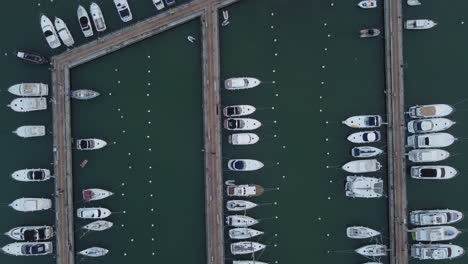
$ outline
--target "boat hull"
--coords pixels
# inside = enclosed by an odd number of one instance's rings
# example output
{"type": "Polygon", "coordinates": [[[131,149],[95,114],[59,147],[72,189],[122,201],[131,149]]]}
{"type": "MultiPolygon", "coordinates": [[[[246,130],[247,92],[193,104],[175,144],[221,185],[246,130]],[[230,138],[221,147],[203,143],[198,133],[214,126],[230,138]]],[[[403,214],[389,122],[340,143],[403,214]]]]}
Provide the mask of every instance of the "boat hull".
{"type": "Polygon", "coordinates": [[[21,198],[12,202],[9,206],[16,210],[16,211],[27,212],[31,212],[47,210],[51,208],[52,206],[52,202],[50,199],[42,198],[21,198]]]}

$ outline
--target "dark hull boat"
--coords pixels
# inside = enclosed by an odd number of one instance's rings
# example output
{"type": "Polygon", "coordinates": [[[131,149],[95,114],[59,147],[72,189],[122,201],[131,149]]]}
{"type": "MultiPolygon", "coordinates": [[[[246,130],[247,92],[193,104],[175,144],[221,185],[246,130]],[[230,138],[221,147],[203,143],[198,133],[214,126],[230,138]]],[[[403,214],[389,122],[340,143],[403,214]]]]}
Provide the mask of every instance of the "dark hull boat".
{"type": "Polygon", "coordinates": [[[46,57],[36,54],[30,52],[20,51],[16,51],[15,54],[19,59],[30,62],[36,64],[45,64],[49,63],[49,61],[46,57]]]}

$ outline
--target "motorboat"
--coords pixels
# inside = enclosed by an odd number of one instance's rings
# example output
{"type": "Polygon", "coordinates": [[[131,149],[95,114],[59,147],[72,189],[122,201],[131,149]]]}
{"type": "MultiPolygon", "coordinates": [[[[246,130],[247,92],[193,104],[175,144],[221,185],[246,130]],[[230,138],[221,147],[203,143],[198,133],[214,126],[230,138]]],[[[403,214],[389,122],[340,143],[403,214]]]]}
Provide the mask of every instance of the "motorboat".
{"type": "Polygon", "coordinates": [[[45,15],[41,15],[40,21],[41,27],[43,34],[47,41],[49,46],[53,49],[57,48],[61,46],[61,43],[58,36],[53,24],[50,19],[46,16],[45,15]]]}
{"type": "Polygon", "coordinates": [[[376,142],[380,141],[381,137],[381,135],[379,131],[364,131],[360,132],[356,132],[349,135],[347,139],[351,142],[354,143],[362,144],[363,143],[369,143],[376,142]]]}
{"type": "Polygon", "coordinates": [[[261,83],[259,79],[248,77],[237,77],[235,78],[230,78],[226,80],[225,79],[224,85],[225,83],[225,88],[229,90],[235,90],[248,89],[253,88],[257,86],[261,83]]]}
{"type": "Polygon", "coordinates": [[[234,255],[251,254],[264,249],[265,247],[266,249],[266,245],[257,242],[247,241],[243,241],[239,242],[231,243],[230,247],[231,249],[231,253],[234,255]]]}
{"type": "Polygon", "coordinates": [[[376,37],[380,35],[380,30],[375,28],[371,28],[369,29],[364,29],[360,30],[360,38],[365,38],[376,37]]]}
{"type": "Polygon", "coordinates": [[[448,133],[429,133],[425,134],[420,134],[412,135],[407,137],[407,143],[409,147],[416,148],[439,148],[446,147],[451,145],[455,142],[456,138],[452,135],[448,133]]]}
{"type": "Polygon", "coordinates": [[[51,254],[53,251],[53,246],[52,242],[14,242],[16,243],[12,243],[5,245],[2,249],[2,251],[7,254],[17,256],[37,256],[51,254]]]}
{"type": "Polygon", "coordinates": [[[380,179],[371,177],[355,176],[347,176],[347,181],[345,185],[345,192],[347,197],[358,198],[380,198],[383,194],[383,181],[380,179]]]}
{"type": "Polygon", "coordinates": [[[248,197],[259,196],[263,194],[264,190],[263,186],[252,184],[244,184],[242,185],[231,185],[227,186],[226,192],[229,197],[248,197]]]}
{"type": "Polygon", "coordinates": [[[54,20],[55,27],[60,38],[64,44],[68,47],[69,47],[73,46],[75,42],[72,35],[67,26],[65,22],[61,19],[57,17],[55,17],[55,22],[54,20]]]}
{"type": "Polygon", "coordinates": [[[45,136],[45,126],[39,125],[30,125],[26,126],[21,126],[16,129],[13,133],[20,137],[25,138],[38,137],[45,136]]]}
{"type": "Polygon", "coordinates": [[[41,55],[30,52],[24,51],[16,51],[15,53],[16,57],[22,60],[36,64],[38,64],[40,65],[49,63],[49,59],[41,55]]]}
{"type": "Polygon", "coordinates": [[[407,0],[407,4],[410,6],[416,6],[421,5],[421,2],[418,0],[407,0]]]}
{"type": "Polygon", "coordinates": [[[360,1],[358,4],[359,7],[365,9],[369,9],[378,7],[377,6],[377,1],[375,0],[362,0],[364,1],[360,1]]]}
{"type": "Polygon", "coordinates": [[[255,260],[233,260],[232,264],[268,264],[268,263],[255,260]]]}
{"type": "Polygon", "coordinates": [[[253,133],[234,133],[236,134],[229,135],[228,138],[228,142],[233,145],[251,145],[257,143],[259,140],[259,136],[253,133]]]}
{"type": "Polygon", "coordinates": [[[80,5],[79,4],[77,11],[77,15],[80,26],[83,33],[85,37],[90,37],[94,35],[93,30],[90,19],[88,13],[84,7],[80,5]]]}
{"type": "Polygon", "coordinates": [[[236,117],[249,115],[255,112],[256,110],[257,109],[253,106],[249,105],[234,105],[230,106],[227,106],[223,109],[223,113],[225,117],[236,117]]]}
{"type": "Polygon", "coordinates": [[[100,149],[106,146],[107,144],[108,143],[103,140],[94,138],[91,138],[87,139],[78,139],[76,145],[78,150],[95,150],[100,149]]]}
{"type": "Polygon", "coordinates": [[[50,226],[19,226],[21,227],[17,227],[13,228],[4,234],[15,240],[22,241],[34,242],[38,241],[42,241],[50,239],[54,236],[54,231],[52,227],[50,226]]]}
{"type": "Polygon", "coordinates": [[[370,228],[362,226],[351,226],[346,229],[346,234],[348,238],[357,239],[366,239],[377,236],[381,234],[380,232],[370,228]]]}
{"type": "Polygon", "coordinates": [[[456,123],[456,122],[446,118],[431,118],[429,119],[419,119],[408,122],[407,126],[408,132],[413,133],[429,133],[443,131],[449,129],[452,125],[456,123]]]}
{"type": "Polygon", "coordinates": [[[261,169],[264,165],[263,163],[257,160],[249,159],[230,159],[227,165],[229,170],[236,171],[253,171],[261,169]]]}
{"type": "Polygon", "coordinates": [[[108,229],[112,227],[113,225],[113,223],[109,221],[103,220],[97,220],[82,227],[85,229],[93,231],[103,231],[108,229]]]}
{"type": "Polygon", "coordinates": [[[226,222],[229,226],[236,227],[248,227],[254,225],[258,223],[258,220],[255,219],[251,217],[243,215],[231,215],[226,217],[226,222]]]}
{"type": "Polygon", "coordinates": [[[12,101],[8,106],[9,107],[13,110],[17,112],[29,112],[33,111],[46,110],[47,108],[47,103],[46,98],[41,97],[39,98],[29,97],[25,97],[23,98],[17,98],[13,100],[12,101]]]}
{"type": "Polygon", "coordinates": [[[459,211],[455,210],[447,209],[436,209],[434,210],[419,210],[411,211],[409,216],[411,224],[416,226],[435,225],[443,225],[452,224],[461,221],[463,218],[463,213],[459,211]]]}
{"type": "Polygon", "coordinates": [[[229,200],[228,202],[227,200],[226,206],[228,211],[243,211],[248,210],[254,208],[258,206],[258,204],[249,201],[241,200],[229,200]]]}
{"type": "Polygon", "coordinates": [[[90,12],[97,31],[100,32],[104,31],[107,29],[104,17],[99,5],[94,2],[92,2],[90,6],[90,12]]]}
{"type": "Polygon", "coordinates": [[[410,107],[408,113],[411,118],[427,118],[444,117],[450,115],[453,111],[454,113],[454,109],[452,106],[445,104],[433,104],[431,105],[418,105],[410,107]]]}
{"type": "Polygon", "coordinates": [[[437,25],[437,23],[432,20],[426,19],[417,19],[413,20],[407,20],[405,23],[405,29],[418,30],[429,29],[437,25]]]}
{"type": "Polygon", "coordinates": [[[229,230],[229,237],[232,239],[249,239],[263,234],[264,232],[249,228],[234,228],[229,230]]]}
{"type": "Polygon", "coordinates": [[[382,166],[376,159],[369,159],[365,160],[359,160],[351,161],[343,165],[342,168],[344,170],[351,173],[361,173],[374,172],[380,170],[382,166]]]}
{"type": "Polygon", "coordinates": [[[356,253],[363,255],[361,256],[370,257],[382,257],[387,255],[387,246],[385,245],[369,245],[361,247],[357,249],[356,248],[356,253]]]}
{"type": "Polygon", "coordinates": [[[249,118],[227,118],[224,122],[224,128],[228,130],[238,131],[245,130],[254,130],[258,128],[262,125],[258,120],[249,118]]]}
{"type": "Polygon", "coordinates": [[[152,0],[157,10],[162,10],[165,6],[163,2],[163,0],[152,0]]]}
{"type": "Polygon", "coordinates": [[[52,207],[52,203],[51,199],[41,198],[21,198],[17,199],[8,205],[17,211],[26,212],[30,212],[46,210],[50,209],[52,207]]]}
{"type": "Polygon", "coordinates": [[[354,116],[350,117],[343,121],[341,122],[351,128],[373,128],[380,127],[382,124],[382,120],[381,116],[377,115],[361,115],[359,116],[354,116]]]}
{"type": "Polygon", "coordinates": [[[359,147],[353,147],[351,150],[351,155],[356,158],[364,158],[373,157],[379,155],[383,153],[383,150],[380,149],[375,147],[367,146],[361,146],[359,147]]]}
{"type": "Polygon", "coordinates": [[[39,83],[19,83],[21,84],[16,84],[9,87],[8,90],[10,93],[19,96],[27,97],[40,96],[47,96],[48,94],[48,86],[47,84],[39,83]]]}
{"type": "Polygon", "coordinates": [[[128,3],[127,0],[113,0],[114,4],[118,12],[119,16],[123,22],[128,22],[132,20],[133,18],[132,13],[131,11],[128,3]]]}
{"type": "Polygon", "coordinates": [[[412,166],[410,170],[411,172],[411,177],[415,179],[439,180],[451,179],[451,178],[455,177],[458,173],[458,171],[454,168],[450,166],[447,166],[437,165],[435,166],[412,166]]]}
{"type": "Polygon", "coordinates": [[[111,215],[111,211],[109,209],[100,207],[97,207],[93,208],[78,208],[77,210],[77,214],[78,218],[87,219],[102,219],[106,218],[111,215]]]}
{"type": "Polygon", "coordinates": [[[104,248],[98,247],[92,247],[78,252],[78,254],[89,257],[101,257],[106,255],[110,251],[104,248]]]}
{"type": "Polygon", "coordinates": [[[29,182],[35,182],[46,181],[50,179],[51,178],[51,174],[50,170],[46,169],[42,169],[38,168],[40,169],[26,169],[18,170],[12,173],[12,178],[18,181],[29,182]]]}
{"type": "Polygon", "coordinates": [[[450,226],[429,226],[427,227],[421,227],[409,230],[414,241],[428,242],[445,241],[455,239],[461,232],[457,228],[450,226]]]}
{"type": "Polygon", "coordinates": [[[462,256],[464,253],[464,249],[458,245],[446,244],[419,244],[415,244],[411,245],[411,257],[421,260],[447,260],[456,258],[462,256]]]}
{"type": "Polygon", "coordinates": [[[92,90],[86,89],[81,89],[79,90],[75,90],[71,92],[71,98],[81,100],[87,100],[92,99],[100,95],[100,93],[92,90]]]}
{"type": "Polygon", "coordinates": [[[83,199],[86,202],[101,200],[113,195],[114,193],[111,192],[106,190],[96,188],[92,188],[90,189],[86,189],[82,191],[83,199]]]}
{"type": "Polygon", "coordinates": [[[438,149],[414,149],[416,150],[412,150],[408,153],[408,157],[410,161],[415,162],[435,162],[444,160],[450,157],[450,153],[444,150],[438,149]]]}

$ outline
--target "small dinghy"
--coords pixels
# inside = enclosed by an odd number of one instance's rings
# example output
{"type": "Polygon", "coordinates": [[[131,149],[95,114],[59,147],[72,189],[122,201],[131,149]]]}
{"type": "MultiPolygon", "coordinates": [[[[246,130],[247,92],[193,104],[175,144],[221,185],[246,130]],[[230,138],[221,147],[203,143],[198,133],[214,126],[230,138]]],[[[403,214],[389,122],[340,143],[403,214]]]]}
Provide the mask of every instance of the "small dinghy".
{"type": "Polygon", "coordinates": [[[367,38],[376,37],[380,35],[380,30],[375,28],[370,28],[372,29],[363,29],[359,31],[360,35],[360,38],[367,38]]]}
{"type": "Polygon", "coordinates": [[[73,46],[75,42],[72,35],[67,26],[65,22],[61,19],[57,17],[55,17],[55,22],[54,20],[55,27],[60,38],[64,44],[68,47],[69,47],[73,46]]]}
{"type": "Polygon", "coordinates": [[[100,207],[95,207],[97,208],[81,208],[77,209],[77,216],[78,218],[87,219],[102,219],[106,218],[111,215],[111,211],[109,209],[100,207]]]}
{"type": "Polygon", "coordinates": [[[13,100],[12,101],[8,106],[9,107],[16,112],[29,112],[33,111],[46,110],[47,108],[47,102],[45,98],[41,98],[26,97],[22,98],[17,98],[13,100]]]}
{"type": "Polygon", "coordinates": [[[71,92],[71,98],[81,100],[87,100],[92,99],[100,95],[101,94],[97,92],[92,90],[86,89],[82,89],[78,90],[75,90],[71,92]]]}
{"type": "Polygon", "coordinates": [[[26,212],[30,212],[46,210],[50,209],[52,206],[52,202],[50,199],[42,198],[19,198],[9,204],[9,206],[17,211],[26,212]]]}
{"type": "Polygon", "coordinates": [[[367,239],[376,236],[380,235],[381,233],[373,229],[367,227],[359,226],[351,226],[346,229],[346,234],[348,238],[357,239],[367,239]]]}
{"type": "Polygon", "coordinates": [[[348,141],[352,142],[353,143],[359,143],[357,144],[368,143],[377,142],[381,139],[381,135],[379,131],[362,131],[364,132],[359,132],[353,133],[347,137],[348,141]]]}
{"type": "Polygon", "coordinates": [[[461,221],[464,217],[462,212],[456,210],[446,209],[436,209],[434,210],[416,210],[410,212],[410,223],[417,226],[434,225],[443,225],[452,224],[461,221]]]}
{"type": "Polygon", "coordinates": [[[409,147],[416,148],[438,148],[447,147],[451,145],[455,142],[456,138],[452,135],[448,133],[430,133],[426,134],[422,134],[412,135],[407,137],[407,144],[409,147]]]}
{"type": "Polygon", "coordinates": [[[239,77],[235,78],[231,78],[227,79],[224,83],[227,90],[235,90],[248,89],[253,88],[257,86],[261,83],[259,79],[248,77],[239,77]]]}
{"type": "Polygon", "coordinates": [[[229,237],[232,239],[249,239],[263,234],[264,232],[249,228],[235,228],[229,230],[229,237]]]}
{"type": "Polygon", "coordinates": [[[257,109],[253,106],[249,105],[231,105],[233,106],[228,106],[223,109],[223,113],[225,117],[236,117],[249,115],[255,112],[256,110],[257,109]]]}
{"type": "Polygon", "coordinates": [[[230,247],[232,255],[236,255],[251,254],[264,249],[265,247],[266,249],[266,245],[257,242],[245,241],[241,241],[243,242],[239,242],[231,243],[230,247]]]}
{"type": "Polygon", "coordinates": [[[90,6],[90,12],[97,31],[100,32],[104,31],[107,29],[104,17],[99,5],[94,2],[92,2],[90,6]]]}
{"type": "Polygon", "coordinates": [[[377,257],[386,256],[387,254],[387,249],[386,245],[366,245],[355,250],[357,253],[363,256],[370,257],[377,257]]]}
{"type": "Polygon", "coordinates": [[[379,155],[384,152],[380,149],[375,147],[367,146],[363,146],[359,147],[353,147],[351,150],[351,155],[356,158],[362,158],[373,157],[379,155]]]}
{"type": "Polygon", "coordinates": [[[415,179],[434,180],[443,180],[450,179],[454,177],[458,174],[458,171],[454,168],[450,166],[447,166],[437,165],[435,166],[412,166],[410,170],[411,172],[411,177],[415,179]]]}
{"type": "Polygon", "coordinates": [[[264,189],[262,186],[253,184],[245,184],[241,185],[231,185],[227,186],[226,192],[229,197],[248,197],[259,196],[263,194],[264,193],[264,189]]]}
{"type": "Polygon", "coordinates": [[[229,226],[236,227],[248,227],[254,225],[258,223],[258,220],[255,219],[251,217],[243,215],[231,215],[226,217],[226,222],[229,226]]]}
{"type": "Polygon", "coordinates": [[[243,211],[248,210],[254,208],[258,206],[258,204],[249,201],[241,200],[230,200],[226,202],[226,207],[228,211],[243,211]]]}
{"type": "Polygon", "coordinates": [[[351,161],[342,166],[342,169],[348,172],[353,173],[361,173],[374,172],[380,170],[382,166],[376,159],[370,159],[366,160],[359,160],[351,161]]]}
{"type": "Polygon", "coordinates": [[[454,110],[455,109],[451,106],[446,104],[435,104],[431,105],[419,105],[410,107],[408,113],[411,118],[427,118],[442,117],[450,115],[454,110]]]}
{"type": "Polygon", "coordinates": [[[89,257],[101,257],[106,255],[110,251],[104,248],[98,247],[92,247],[78,252],[78,254],[89,257]]]}
{"type": "Polygon", "coordinates": [[[360,8],[367,9],[376,8],[377,6],[377,1],[375,0],[365,0],[360,2],[359,1],[358,5],[360,8]]]}
{"type": "Polygon", "coordinates": [[[57,48],[61,46],[61,42],[60,41],[57,33],[52,22],[51,21],[47,16],[43,15],[41,15],[40,22],[41,28],[44,36],[49,46],[53,49],[57,48]]]}
{"type": "Polygon", "coordinates": [[[12,173],[12,175],[11,175],[14,180],[26,182],[35,182],[46,181],[50,179],[51,178],[51,174],[50,170],[46,169],[21,169],[23,170],[18,170],[12,173]]]}
{"type": "Polygon", "coordinates": [[[45,57],[41,55],[30,52],[22,51],[16,51],[15,53],[16,57],[22,60],[36,64],[38,64],[40,65],[49,63],[49,60],[45,57]]]}
{"type": "Polygon", "coordinates": [[[446,244],[423,244],[415,244],[411,245],[411,256],[416,259],[423,260],[448,260],[456,258],[462,256],[464,253],[464,249],[458,245],[446,244]]]}
{"type": "Polygon", "coordinates": [[[88,13],[84,7],[80,5],[79,4],[77,11],[77,15],[80,26],[83,33],[85,37],[90,37],[94,35],[93,30],[90,19],[88,13]]]}
{"type": "Polygon", "coordinates": [[[341,122],[344,124],[352,128],[373,128],[380,127],[382,124],[382,120],[381,116],[377,115],[361,115],[359,116],[354,116],[350,117],[343,121],[341,122]]]}
{"type": "Polygon", "coordinates": [[[50,254],[53,252],[53,246],[52,242],[14,242],[16,243],[12,243],[5,245],[2,249],[2,251],[7,254],[17,256],[38,256],[50,254]]]}
{"type": "Polygon", "coordinates": [[[230,159],[227,165],[229,170],[236,171],[253,171],[261,169],[264,165],[263,163],[257,160],[249,159],[230,159]]]}
{"type": "Polygon", "coordinates": [[[407,20],[404,25],[405,29],[416,30],[420,30],[429,29],[437,25],[437,23],[432,20],[426,19],[417,19],[415,20],[407,20]]]}
{"type": "Polygon", "coordinates": [[[48,86],[47,84],[39,83],[19,83],[21,84],[16,84],[9,87],[8,90],[10,93],[15,95],[24,97],[43,96],[47,96],[48,94],[48,86]]]}
{"type": "Polygon", "coordinates": [[[408,157],[410,161],[419,163],[420,162],[435,162],[444,160],[450,157],[450,153],[444,150],[436,149],[414,149],[416,150],[412,150],[408,153],[408,157]]]}
{"type": "Polygon", "coordinates": [[[430,226],[426,227],[422,227],[409,230],[414,241],[428,242],[445,241],[455,239],[461,232],[457,228],[450,226],[430,226]]]}
{"type": "Polygon", "coordinates": [[[40,241],[47,240],[53,237],[54,235],[54,231],[52,227],[50,226],[20,226],[22,227],[17,227],[13,228],[4,234],[15,240],[22,241],[35,242],[40,241]]]}
{"type": "Polygon", "coordinates": [[[449,129],[452,125],[457,123],[446,118],[432,118],[430,119],[425,119],[413,120],[407,123],[408,132],[413,133],[429,133],[443,131],[449,129]]]}
{"type": "Polygon", "coordinates": [[[247,130],[254,130],[258,128],[262,125],[258,120],[249,118],[227,118],[224,122],[224,128],[228,130],[238,131],[247,130]]]}
{"type": "Polygon", "coordinates": [[[92,138],[88,139],[78,139],[76,145],[78,150],[95,150],[100,149],[106,146],[107,144],[104,140],[92,138]]]}
{"type": "Polygon", "coordinates": [[[108,229],[112,227],[113,225],[113,223],[109,221],[101,220],[97,220],[82,227],[85,229],[93,231],[103,231],[108,229]]]}
{"type": "Polygon", "coordinates": [[[96,188],[92,188],[90,189],[86,189],[82,191],[83,199],[86,202],[101,200],[113,195],[114,193],[111,192],[106,190],[96,188]]]}
{"type": "Polygon", "coordinates": [[[16,129],[16,130],[11,133],[13,133],[20,137],[25,138],[38,137],[45,136],[45,126],[39,126],[41,125],[34,126],[36,125],[31,125],[29,126],[21,126],[16,129]]]}
{"type": "Polygon", "coordinates": [[[257,143],[259,140],[259,136],[253,133],[237,133],[228,136],[228,140],[229,144],[236,145],[251,145],[257,143]]]}
{"type": "Polygon", "coordinates": [[[358,198],[380,198],[383,194],[383,180],[371,177],[355,176],[347,176],[347,180],[345,186],[345,193],[347,197],[358,198]]]}

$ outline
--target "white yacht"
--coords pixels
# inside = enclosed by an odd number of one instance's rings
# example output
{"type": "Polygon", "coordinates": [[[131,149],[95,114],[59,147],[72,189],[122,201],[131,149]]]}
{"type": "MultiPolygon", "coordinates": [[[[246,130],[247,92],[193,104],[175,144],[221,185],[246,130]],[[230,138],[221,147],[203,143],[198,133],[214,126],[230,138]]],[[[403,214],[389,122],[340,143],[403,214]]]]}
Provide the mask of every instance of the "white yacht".
{"type": "Polygon", "coordinates": [[[377,115],[361,115],[359,116],[353,116],[348,118],[344,121],[341,122],[351,128],[376,128],[381,126],[382,124],[382,120],[381,116],[377,115]]]}
{"type": "Polygon", "coordinates": [[[97,208],[81,208],[77,209],[77,214],[78,218],[87,219],[102,219],[106,218],[111,215],[111,211],[109,209],[100,207],[95,207],[97,208]]]}
{"type": "Polygon", "coordinates": [[[441,225],[452,224],[461,221],[463,218],[463,213],[459,211],[455,210],[447,209],[436,209],[434,210],[416,210],[410,212],[410,223],[414,225],[420,226],[431,225],[441,225]]]}
{"type": "Polygon", "coordinates": [[[255,260],[235,260],[231,263],[234,264],[268,264],[268,263],[255,260]]]}
{"type": "Polygon", "coordinates": [[[357,239],[367,239],[372,237],[377,236],[381,234],[380,232],[370,228],[362,226],[351,226],[346,229],[346,234],[348,238],[357,239]]]}
{"type": "Polygon", "coordinates": [[[375,0],[363,0],[358,3],[358,6],[364,9],[369,9],[378,7],[377,6],[377,1],[375,0]]]}
{"type": "Polygon", "coordinates": [[[233,171],[253,171],[261,169],[264,165],[263,163],[257,160],[249,159],[230,159],[227,164],[228,168],[229,169],[233,171]]]}
{"type": "Polygon", "coordinates": [[[236,227],[248,227],[254,225],[258,223],[258,220],[255,219],[251,217],[243,215],[231,215],[226,217],[226,222],[229,226],[236,227]]]}
{"type": "Polygon", "coordinates": [[[132,13],[131,11],[128,3],[127,0],[113,0],[114,4],[118,12],[119,16],[123,22],[128,22],[132,20],[133,18],[132,13]]]}
{"type": "Polygon", "coordinates": [[[429,29],[437,25],[437,23],[432,20],[426,19],[418,19],[414,20],[407,20],[405,23],[405,29],[420,30],[429,29]]]}
{"type": "Polygon", "coordinates": [[[451,145],[455,142],[456,138],[452,135],[448,133],[429,133],[425,134],[420,134],[412,135],[407,137],[407,143],[409,147],[416,148],[439,148],[446,147],[451,145]]]}
{"type": "Polygon", "coordinates": [[[238,131],[247,130],[254,130],[258,128],[262,125],[258,120],[249,118],[227,118],[224,122],[224,128],[228,130],[238,131]]]}
{"type": "Polygon", "coordinates": [[[419,119],[410,121],[407,125],[408,131],[408,132],[413,133],[427,133],[443,131],[448,129],[453,125],[457,122],[455,122],[446,118],[432,118],[428,119],[419,119]]]}
{"type": "Polygon", "coordinates": [[[80,26],[83,33],[85,37],[90,37],[94,35],[93,30],[91,23],[90,18],[87,11],[86,10],[83,6],[79,5],[77,11],[77,15],[80,26]]]}
{"type": "Polygon", "coordinates": [[[383,194],[383,181],[380,179],[370,177],[356,176],[347,176],[347,181],[345,185],[345,192],[347,197],[358,198],[380,198],[383,194]]]}
{"type": "Polygon", "coordinates": [[[50,209],[52,206],[52,202],[50,199],[42,198],[21,198],[17,199],[8,205],[17,211],[26,212],[30,212],[46,210],[50,209]]]}
{"type": "Polygon", "coordinates": [[[60,38],[64,44],[68,47],[69,47],[73,46],[75,42],[72,35],[67,26],[65,22],[61,19],[57,17],[55,17],[55,22],[54,20],[55,27],[60,38]]]}
{"type": "Polygon", "coordinates": [[[78,150],[93,150],[100,149],[106,146],[108,144],[104,140],[92,138],[88,139],[78,139],[76,145],[78,150]]]}
{"type": "Polygon", "coordinates": [[[438,149],[414,149],[416,150],[412,150],[408,153],[408,157],[410,161],[415,162],[435,162],[444,160],[450,157],[450,153],[444,150],[438,149]]]}
{"type": "Polygon", "coordinates": [[[464,253],[464,249],[458,245],[446,244],[418,244],[413,244],[411,247],[411,257],[422,260],[448,260],[456,258],[462,256],[464,253]]]}
{"type": "Polygon", "coordinates": [[[81,100],[87,100],[92,99],[100,95],[100,93],[92,90],[86,89],[81,89],[79,90],[75,90],[71,92],[71,98],[81,100]]]}
{"type": "Polygon", "coordinates": [[[461,232],[457,228],[450,226],[429,226],[425,227],[421,227],[410,230],[413,240],[418,241],[424,242],[428,242],[445,241],[455,239],[461,232]]]}
{"type": "Polygon", "coordinates": [[[2,251],[7,254],[17,256],[37,256],[51,254],[53,251],[53,246],[52,242],[14,242],[16,243],[12,243],[5,245],[2,249],[2,251]]]}
{"type": "Polygon", "coordinates": [[[227,200],[226,206],[228,211],[243,211],[248,210],[254,208],[258,206],[258,204],[249,201],[243,200],[229,200],[228,202],[227,200]]]}
{"type": "Polygon", "coordinates": [[[370,28],[366,29],[362,29],[359,31],[360,37],[361,38],[367,38],[376,37],[380,35],[380,30],[376,28],[370,28]]]}
{"type": "Polygon", "coordinates": [[[54,235],[54,231],[52,227],[50,226],[19,226],[21,227],[17,227],[13,228],[4,234],[15,240],[33,242],[47,240],[53,237],[54,235]]]}
{"type": "Polygon", "coordinates": [[[47,41],[49,46],[53,49],[57,48],[61,46],[61,43],[58,36],[53,24],[50,19],[46,16],[45,15],[41,15],[41,17],[40,22],[43,34],[47,41]]]}
{"type": "Polygon", "coordinates": [[[157,10],[162,10],[165,6],[163,2],[163,0],[152,0],[157,10]]]}
{"type": "Polygon", "coordinates": [[[35,182],[46,181],[50,179],[51,178],[51,174],[50,170],[46,169],[42,169],[38,168],[40,169],[26,169],[18,170],[12,173],[12,178],[18,181],[29,182],[35,182]]]}
{"type": "Polygon", "coordinates": [[[7,90],[12,94],[19,96],[27,97],[40,96],[47,96],[48,94],[48,86],[47,84],[39,83],[21,83],[10,86],[7,90]]]}
{"type": "Polygon", "coordinates": [[[386,256],[387,254],[387,249],[386,245],[380,245],[377,244],[373,245],[367,245],[359,248],[355,250],[358,254],[369,257],[377,257],[386,256]]]}
{"type": "Polygon", "coordinates": [[[229,230],[229,237],[232,239],[249,239],[263,234],[264,232],[249,228],[234,228],[229,230]]]}
{"type": "Polygon", "coordinates": [[[90,12],[97,31],[100,32],[104,31],[107,29],[104,17],[99,5],[94,2],[92,2],[90,6],[90,12]]]}
{"type": "Polygon", "coordinates": [[[351,161],[343,165],[342,168],[344,170],[351,173],[361,173],[374,172],[380,170],[382,166],[376,159],[368,159],[364,160],[359,160],[351,161]]]}
{"type": "Polygon", "coordinates": [[[257,143],[259,140],[259,136],[253,133],[234,133],[236,134],[229,135],[228,138],[228,142],[233,145],[251,145],[257,143]]]}
{"type": "Polygon", "coordinates": [[[231,253],[234,255],[251,254],[264,249],[266,245],[256,242],[246,241],[241,241],[243,242],[239,242],[231,243],[230,247],[231,249],[231,253]]]}
{"type": "Polygon", "coordinates": [[[248,197],[259,196],[263,194],[264,190],[263,186],[252,184],[244,184],[242,185],[231,185],[227,186],[227,190],[226,191],[228,196],[231,197],[248,197]]]}
{"type": "Polygon", "coordinates": [[[407,0],[407,4],[410,6],[416,6],[421,5],[421,2],[418,0],[407,0]]]}
{"type": "Polygon", "coordinates": [[[113,225],[113,223],[109,221],[102,220],[98,220],[84,226],[83,228],[88,230],[95,231],[103,231],[108,229],[112,227],[113,225]]]}
{"type": "Polygon", "coordinates": [[[368,143],[376,142],[380,141],[381,137],[381,135],[379,131],[362,131],[364,132],[359,132],[353,133],[347,137],[348,141],[352,142],[353,143],[359,143],[357,144],[368,143]]]}
{"type": "Polygon", "coordinates": [[[105,256],[110,251],[104,248],[98,247],[92,247],[78,252],[78,254],[89,257],[98,257],[105,256]]]}
{"type": "Polygon", "coordinates": [[[373,157],[379,155],[383,153],[383,150],[380,149],[375,147],[367,146],[361,146],[359,147],[353,147],[351,150],[351,155],[356,158],[364,158],[373,157]]]}
{"type": "Polygon", "coordinates": [[[259,79],[248,77],[238,77],[236,78],[230,78],[226,80],[225,79],[224,85],[225,83],[225,88],[229,90],[233,90],[248,89],[253,88],[257,86],[261,83],[259,79]]]}
{"type": "Polygon", "coordinates": [[[455,109],[451,106],[446,104],[434,104],[430,105],[418,105],[410,107],[408,113],[411,118],[425,118],[444,117],[450,115],[454,110],[455,109]]]}
{"type": "Polygon", "coordinates": [[[230,106],[227,106],[223,109],[223,113],[225,117],[236,117],[249,115],[255,112],[256,110],[257,109],[253,106],[249,105],[234,105],[230,106]]]}
{"type": "Polygon", "coordinates": [[[47,103],[46,98],[40,97],[41,98],[29,97],[24,97],[22,98],[17,98],[11,101],[11,103],[7,106],[9,107],[13,110],[17,112],[29,112],[33,111],[46,110],[47,108],[47,103]]]}
{"type": "Polygon", "coordinates": [[[411,172],[411,177],[415,179],[440,180],[450,179],[454,177],[458,174],[458,171],[454,168],[450,166],[447,166],[438,165],[434,166],[412,166],[410,170],[411,172]]]}
{"type": "Polygon", "coordinates": [[[20,137],[25,138],[38,137],[45,136],[46,132],[45,130],[45,126],[39,125],[29,125],[25,126],[20,126],[15,130],[11,132],[13,133],[20,137]]]}
{"type": "Polygon", "coordinates": [[[83,199],[86,202],[101,200],[113,195],[114,193],[111,192],[106,190],[96,188],[92,188],[90,189],[86,189],[82,191],[83,199]]]}

